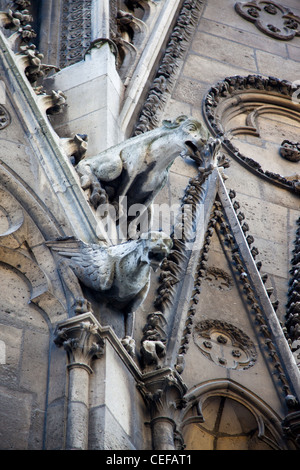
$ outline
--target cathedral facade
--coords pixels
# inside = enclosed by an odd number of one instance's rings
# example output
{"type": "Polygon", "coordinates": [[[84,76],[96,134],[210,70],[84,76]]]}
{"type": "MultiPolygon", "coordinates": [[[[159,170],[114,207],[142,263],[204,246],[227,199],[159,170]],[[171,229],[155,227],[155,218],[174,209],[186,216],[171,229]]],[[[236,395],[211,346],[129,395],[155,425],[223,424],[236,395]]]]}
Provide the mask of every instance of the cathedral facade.
{"type": "Polygon", "coordinates": [[[300,28],[299,0],[249,0],[4,0],[0,2],[0,140],[0,281],[2,296],[0,311],[0,449],[5,450],[88,450],[173,451],[214,450],[299,450],[300,426],[300,28]]]}

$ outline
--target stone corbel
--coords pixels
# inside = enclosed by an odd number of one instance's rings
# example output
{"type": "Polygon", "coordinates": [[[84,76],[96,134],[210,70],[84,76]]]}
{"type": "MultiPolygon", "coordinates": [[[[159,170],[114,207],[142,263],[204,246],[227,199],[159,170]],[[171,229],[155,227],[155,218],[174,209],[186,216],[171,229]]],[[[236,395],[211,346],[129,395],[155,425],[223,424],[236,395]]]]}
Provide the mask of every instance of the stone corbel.
{"type": "Polygon", "coordinates": [[[180,435],[178,428],[177,420],[179,417],[181,410],[185,405],[183,397],[186,391],[186,387],[177,372],[170,369],[162,369],[145,375],[143,384],[137,384],[140,391],[150,412],[151,419],[150,424],[152,435],[152,440],[153,450],[179,450],[178,444],[182,447],[183,440],[179,439],[180,435]]]}
{"type": "Polygon", "coordinates": [[[143,13],[142,16],[143,21],[147,21],[149,17],[154,14],[160,0],[123,0],[123,2],[125,6],[130,12],[141,11],[141,9],[143,13]]]}
{"type": "Polygon", "coordinates": [[[0,24],[4,29],[12,31],[12,33],[8,39],[9,44],[12,50],[18,50],[22,43],[28,43],[32,39],[36,37],[36,33],[32,28],[29,21],[32,21],[32,17],[27,10],[8,10],[7,12],[1,11],[0,14],[0,24]]]}
{"type": "Polygon", "coordinates": [[[117,24],[119,32],[122,38],[127,41],[133,44],[139,44],[148,31],[147,25],[141,20],[129,13],[121,10],[119,10],[117,14],[117,24]]]}
{"type": "Polygon", "coordinates": [[[59,91],[52,90],[51,94],[49,94],[43,93],[38,95],[37,99],[39,106],[41,110],[42,111],[47,114],[57,114],[61,113],[63,109],[66,104],[66,97],[64,93],[62,91],[58,90],[59,91]]]}
{"type": "Polygon", "coordinates": [[[0,12],[0,24],[6,29],[8,29],[12,31],[19,31],[22,27],[23,26],[27,25],[28,23],[32,21],[32,17],[29,13],[28,10],[18,11],[14,11],[10,9],[6,12],[0,12]]]}
{"type": "Polygon", "coordinates": [[[71,138],[62,138],[61,140],[62,146],[68,157],[73,165],[76,165],[81,160],[85,157],[87,151],[88,145],[88,136],[85,134],[77,134],[71,138]]]}
{"type": "Polygon", "coordinates": [[[87,313],[65,321],[57,325],[54,342],[59,347],[63,346],[67,353],[68,361],[69,379],[68,402],[67,431],[67,435],[66,446],[68,450],[86,450],[88,445],[89,382],[89,377],[92,372],[92,361],[103,356],[104,352],[104,342],[100,334],[96,321],[91,313],[87,313]]]}
{"type": "Polygon", "coordinates": [[[34,87],[39,79],[43,79],[46,75],[52,71],[58,72],[60,69],[54,66],[45,64],[42,62],[44,55],[39,52],[34,44],[28,44],[20,47],[20,51],[16,55],[16,60],[20,68],[22,69],[30,83],[31,83],[34,87]]]}

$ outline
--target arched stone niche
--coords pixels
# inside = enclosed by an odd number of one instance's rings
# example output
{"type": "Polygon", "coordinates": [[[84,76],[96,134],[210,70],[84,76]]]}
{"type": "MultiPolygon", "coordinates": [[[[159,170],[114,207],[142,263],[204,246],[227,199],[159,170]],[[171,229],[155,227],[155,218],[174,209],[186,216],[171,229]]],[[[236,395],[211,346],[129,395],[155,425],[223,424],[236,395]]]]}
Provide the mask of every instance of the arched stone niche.
{"type": "Polygon", "coordinates": [[[187,450],[287,450],[287,445],[283,440],[279,417],[264,403],[245,388],[228,380],[221,379],[199,385],[185,395],[188,401],[181,426],[181,430],[187,450]]]}
{"type": "Polygon", "coordinates": [[[293,192],[300,193],[300,155],[299,151],[300,117],[300,103],[297,85],[277,78],[254,75],[250,75],[245,77],[239,76],[228,77],[219,82],[210,89],[205,98],[203,108],[204,116],[208,126],[213,134],[223,136],[223,146],[232,157],[251,171],[275,184],[285,188],[293,192]]]}

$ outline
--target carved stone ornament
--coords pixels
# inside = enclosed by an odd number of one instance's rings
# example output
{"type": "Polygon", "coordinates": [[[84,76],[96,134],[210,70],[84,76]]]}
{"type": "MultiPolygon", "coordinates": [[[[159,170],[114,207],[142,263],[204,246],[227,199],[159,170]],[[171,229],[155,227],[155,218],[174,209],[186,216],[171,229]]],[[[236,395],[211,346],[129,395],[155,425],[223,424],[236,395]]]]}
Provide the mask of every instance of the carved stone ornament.
{"type": "Polygon", "coordinates": [[[171,239],[162,232],[149,232],[143,238],[126,242],[122,244],[106,247],[95,244],[88,244],[73,238],[49,241],[45,244],[61,256],[60,267],[61,276],[65,284],[65,289],[73,299],[73,313],[84,313],[90,310],[90,304],[85,300],[78,281],[98,295],[97,300],[117,309],[124,315],[125,336],[123,345],[134,355],[134,346],[132,342],[133,326],[133,319],[134,313],[144,300],[148,292],[150,281],[151,267],[155,270],[159,267],[163,259],[168,255],[172,245],[171,239]]]}
{"type": "Polygon", "coordinates": [[[236,2],[235,7],[237,13],[247,20],[255,24],[255,25],[259,30],[272,37],[281,40],[290,40],[300,35],[300,18],[292,13],[290,9],[272,1],[267,1],[253,0],[255,1],[243,2],[236,2]]]}
{"type": "Polygon", "coordinates": [[[222,143],[228,154],[252,172],[272,183],[299,194],[300,190],[300,182],[299,175],[295,173],[295,166],[287,160],[284,164],[278,152],[282,152],[282,141],[278,140],[283,133],[272,133],[272,138],[264,136],[267,126],[261,130],[261,122],[266,118],[277,118],[279,128],[280,126],[278,116],[284,116],[289,124],[289,130],[296,135],[297,129],[296,125],[300,119],[300,111],[299,102],[297,98],[298,90],[297,84],[271,77],[265,77],[257,75],[240,76],[236,75],[225,79],[215,84],[209,91],[204,100],[203,108],[205,120],[212,134],[224,139],[222,143]],[[259,151],[246,154],[250,148],[249,139],[252,145],[256,145],[259,151]]]}
{"type": "Polygon", "coordinates": [[[33,87],[37,87],[37,82],[45,77],[49,72],[54,71],[60,71],[57,67],[42,63],[44,56],[37,50],[35,45],[30,43],[22,46],[20,46],[20,51],[17,53],[18,57],[18,63],[22,62],[22,66],[24,70],[26,76],[33,87]]]}
{"type": "Polygon", "coordinates": [[[6,127],[10,124],[11,120],[10,114],[9,113],[3,105],[0,105],[0,130],[4,129],[6,127]]]}
{"type": "Polygon", "coordinates": [[[67,353],[69,360],[69,367],[82,367],[87,368],[88,372],[92,372],[91,363],[93,359],[101,357],[104,353],[104,342],[100,335],[96,326],[89,321],[76,321],[76,318],[71,324],[65,327],[57,328],[55,339],[55,344],[58,346],[63,346],[67,353]]]}
{"type": "MultiPolygon", "coordinates": [[[[16,63],[21,72],[23,72],[38,98],[37,103],[43,111],[49,114],[56,114],[61,112],[65,105],[66,99],[65,95],[60,91],[52,90],[49,96],[43,87],[42,80],[51,72],[57,72],[59,68],[52,65],[43,63],[44,56],[37,49],[35,45],[31,42],[37,35],[28,22],[34,21],[30,13],[31,1],[15,0],[12,5],[13,10],[4,11],[0,11],[0,26],[13,33],[7,38],[10,49],[14,52],[16,63]]],[[[10,116],[1,104],[0,115],[0,129],[6,127],[10,122],[10,116]]]]}
{"type": "Polygon", "coordinates": [[[144,366],[151,365],[153,364],[157,366],[159,363],[160,359],[164,357],[166,352],[166,346],[167,337],[164,331],[163,327],[165,326],[166,320],[161,312],[157,311],[149,314],[147,318],[147,322],[143,330],[143,336],[141,342],[141,354],[144,366]]]}
{"type": "Polygon", "coordinates": [[[284,140],[281,145],[280,150],[280,155],[290,161],[295,162],[299,162],[300,160],[300,142],[292,142],[288,140],[284,140]]]}
{"type": "Polygon", "coordinates": [[[294,352],[298,365],[299,363],[300,333],[300,216],[297,221],[296,239],[294,243],[293,256],[291,260],[291,264],[292,266],[290,272],[291,276],[289,284],[287,308],[285,325],[287,332],[292,351],[294,352]]]}
{"type": "Polygon", "coordinates": [[[229,369],[247,369],[255,364],[257,356],[254,344],[246,334],[232,324],[217,320],[205,320],[197,324],[194,329],[194,341],[204,356],[205,356],[216,364],[229,369]]]}
{"type": "MultiPolygon", "coordinates": [[[[165,105],[174,87],[179,67],[184,54],[190,43],[190,39],[194,31],[204,7],[204,2],[196,0],[185,0],[179,13],[177,21],[170,36],[169,42],[167,44],[162,58],[142,108],[138,121],[134,130],[134,135],[148,131],[158,126],[160,121],[161,115],[165,105]]],[[[130,4],[146,3],[133,0],[127,0],[130,4]]]]}
{"type": "Polygon", "coordinates": [[[60,47],[60,66],[62,68],[83,60],[85,52],[91,41],[91,16],[92,0],[62,0],[62,19],[60,47]]]}
{"type": "Polygon", "coordinates": [[[209,267],[211,268],[207,268],[206,273],[204,280],[211,286],[221,291],[226,291],[232,289],[233,285],[233,280],[231,276],[223,270],[219,268],[215,267],[209,267]]]}
{"type": "Polygon", "coordinates": [[[195,159],[196,152],[200,150],[205,161],[212,157],[211,153],[215,151],[215,146],[206,147],[209,142],[209,135],[205,127],[198,121],[184,116],[180,116],[173,121],[164,121],[161,127],[129,139],[95,156],[88,157],[79,162],[76,169],[80,177],[81,186],[85,190],[90,190],[90,202],[95,208],[104,203],[119,203],[120,199],[126,197],[126,204],[128,208],[135,204],[143,205],[144,212],[149,208],[155,197],[165,184],[167,180],[170,167],[176,157],[180,156],[184,157],[188,156],[195,159]]]}

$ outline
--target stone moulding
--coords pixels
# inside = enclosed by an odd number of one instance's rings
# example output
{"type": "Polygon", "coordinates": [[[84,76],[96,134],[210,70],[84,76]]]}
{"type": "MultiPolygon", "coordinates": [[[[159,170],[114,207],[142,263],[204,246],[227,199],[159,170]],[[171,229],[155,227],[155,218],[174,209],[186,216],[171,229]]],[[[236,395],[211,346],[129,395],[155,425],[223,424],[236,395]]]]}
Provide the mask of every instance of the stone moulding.
{"type": "Polygon", "coordinates": [[[286,444],[282,439],[282,435],[281,420],[280,416],[275,413],[269,405],[254,394],[250,390],[239,384],[229,379],[215,379],[198,384],[187,392],[184,397],[186,401],[186,406],[182,411],[182,417],[180,431],[183,432],[184,428],[190,424],[195,423],[204,423],[204,418],[203,414],[205,401],[212,397],[225,397],[236,401],[243,405],[252,413],[256,420],[259,433],[259,439],[265,442],[275,450],[282,450],[286,449],[286,444]],[[192,409],[194,410],[192,416],[189,415],[192,409]]]}
{"type": "Polygon", "coordinates": [[[203,101],[203,113],[207,126],[213,135],[224,137],[223,147],[227,150],[228,154],[252,172],[270,182],[295,193],[300,195],[300,184],[299,180],[284,176],[262,168],[257,161],[242,154],[230,141],[230,137],[241,134],[252,135],[259,137],[260,133],[257,121],[258,115],[274,113],[295,119],[295,121],[300,122],[300,104],[292,98],[297,90],[297,86],[287,81],[271,77],[265,77],[258,75],[240,76],[228,77],[212,86],[203,101]],[[225,129],[230,119],[246,111],[249,112],[245,125],[228,130],[225,129]]]}
{"type": "MultiPolygon", "coordinates": [[[[293,357],[289,346],[275,311],[275,308],[270,299],[271,290],[266,289],[265,281],[259,272],[259,266],[254,261],[255,256],[247,239],[245,244],[245,234],[237,215],[232,210],[232,195],[228,195],[223,182],[220,180],[221,187],[219,191],[219,195],[236,243],[239,247],[239,252],[233,249],[232,258],[240,275],[241,284],[243,284],[243,290],[251,307],[256,326],[264,339],[267,355],[271,358],[274,368],[281,384],[287,406],[290,408],[299,407],[300,397],[300,378],[298,369],[293,357]],[[247,272],[245,277],[243,272],[247,272]]],[[[226,238],[230,244],[234,248],[233,238],[226,238]]]]}
{"type": "MultiPolygon", "coordinates": [[[[295,247],[293,251],[293,257],[291,261],[290,278],[289,284],[288,297],[285,326],[287,331],[291,348],[295,355],[299,355],[300,342],[299,343],[300,333],[300,322],[299,318],[300,308],[300,216],[297,221],[298,227],[296,231],[296,238],[294,243],[295,247]]],[[[298,367],[299,365],[299,356],[297,358],[298,367]]]]}
{"type": "Polygon", "coordinates": [[[274,374],[279,378],[278,385],[288,408],[298,407],[300,391],[299,373],[283,331],[276,314],[277,302],[272,303],[270,297],[273,291],[265,286],[266,276],[260,275],[261,262],[254,261],[259,251],[253,245],[254,238],[246,234],[248,228],[245,222],[245,217],[239,209],[239,203],[231,201],[235,198],[235,194],[232,190],[228,193],[220,175],[217,194],[214,205],[209,212],[209,219],[202,249],[197,260],[196,272],[193,295],[189,298],[189,306],[181,309],[187,311],[186,315],[182,315],[183,328],[179,328],[181,335],[181,340],[177,352],[177,364],[176,369],[180,374],[184,368],[184,356],[187,351],[193,332],[193,325],[196,312],[196,304],[201,301],[201,284],[206,275],[208,250],[212,234],[217,230],[223,243],[227,249],[231,250],[232,264],[241,295],[245,296],[257,333],[261,338],[261,342],[267,362],[271,358],[274,374]],[[274,338],[278,338],[275,344],[274,338]]]}
{"type": "MultiPolygon", "coordinates": [[[[68,158],[63,149],[63,142],[54,131],[47,117],[47,110],[53,106],[59,105],[61,98],[64,102],[64,97],[58,92],[54,92],[53,99],[48,99],[46,94],[37,95],[33,89],[24,72],[20,67],[17,58],[18,56],[12,51],[9,42],[0,31],[1,56],[6,73],[2,81],[10,81],[14,91],[14,96],[18,96],[19,111],[24,117],[24,124],[27,128],[33,150],[42,160],[42,166],[47,174],[47,179],[52,185],[52,189],[57,198],[61,200],[61,205],[66,212],[69,207],[69,216],[77,218],[76,229],[80,231],[83,229],[86,235],[78,235],[85,240],[89,240],[95,236],[97,223],[95,218],[81,190],[75,181],[73,170],[70,168],[68,158]],[[28,113],[29,106],[32,112],[28,113]],[[41,149],[43,149],[43,157],[41,154],[41,149]]],[[[11,173],[11,168],[7,170],[11,173]]]]}
{"type": "Polygon", "coordinates": [[[265,1],[253,0],[255,1],[243,2],[237,2],[235,5],[236,12],[245,19],[255,24],[258,29],[267,35],[280,40],[291,40],[295,37],[300,35],[300,18],[292,13],[290,9],[272,1],[265,1]]]}
{"type": "Polygon", "coordinates": [[[203,2],[200,0],[184,0],[176,22],[166,47],[165,52],[161,60],[156,74],[153,80],[147,96],[145,100],[132,135],[135,135],[151,130],[158,125],[160,116],[174,85],[178,68],[189,43],[189,40],[194,30],[203,8],[203,2]]]}

